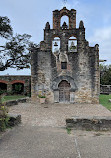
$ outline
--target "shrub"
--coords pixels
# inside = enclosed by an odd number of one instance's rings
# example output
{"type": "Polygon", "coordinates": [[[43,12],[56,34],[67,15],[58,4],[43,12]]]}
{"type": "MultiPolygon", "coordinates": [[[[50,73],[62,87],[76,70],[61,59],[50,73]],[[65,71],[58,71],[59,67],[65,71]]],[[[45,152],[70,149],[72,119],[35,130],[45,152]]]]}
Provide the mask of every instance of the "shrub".
{"type": "Polygon", "coordinates": [[[0,95],[0,131],[3,131],[8,127],[8,123],[10,119],[7,115],[8,111],[7,107],[6,106],[2,104],[2,99],[3,95],[0,95]]]}
{"type": "Polygon", "coordinates": [[[10,95],[9,96],[14,94],[14,91],[8,91],[7,90],[6,95],[10,95]]]}
{"type": "Polygon", "coordinates": [[[5,131],[6,128],[9,127],[9,123],[8,125],[10,118],[11,117],[6,116],[4,117],[0,117],[0,131],[5,131]]]}
{"type": "Polygon", "coordinates": [[[4,105],[0,105],[0,131],[4,131],[7,127],[9,127],[8,123],[10,119],[7,115],[8,111],[8,110],[4,105]]]}
{"type": "Polygon", "coordinates": [[[40,94],[37,96],[40,98],[45,98],[47,97],[40,94]]]}
{"type": "Polygon", "coordinates": [[[16,85],[15,86],[15,91],[16,93],[20,93],[22,89],[22,85],[20,84],[16,85]]]}
{"type": "Polygon", "coordinates": [[[1,95],[7,92],[6,90],[0,90],[0,95],[1,95]]]}

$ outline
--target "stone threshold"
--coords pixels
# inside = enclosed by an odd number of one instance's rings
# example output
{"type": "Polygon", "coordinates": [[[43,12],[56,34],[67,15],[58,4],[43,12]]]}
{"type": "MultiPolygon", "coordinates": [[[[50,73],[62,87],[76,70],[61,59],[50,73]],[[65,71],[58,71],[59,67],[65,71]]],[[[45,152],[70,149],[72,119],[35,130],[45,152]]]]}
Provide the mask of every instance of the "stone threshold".
{"type": "Polygon", "coordinates": [[[79,130],[84,130],[91,131],[89,130],[102,131],[106,131],[111,130],[111,116],[102,116],[104,117],[100,116],[91,116],[93,117],[89,116],[75,116],[71,118],[67,118],[66,121],[66,127],[68,128],[72,128],[76,130],[76,129],[79,130]]]}

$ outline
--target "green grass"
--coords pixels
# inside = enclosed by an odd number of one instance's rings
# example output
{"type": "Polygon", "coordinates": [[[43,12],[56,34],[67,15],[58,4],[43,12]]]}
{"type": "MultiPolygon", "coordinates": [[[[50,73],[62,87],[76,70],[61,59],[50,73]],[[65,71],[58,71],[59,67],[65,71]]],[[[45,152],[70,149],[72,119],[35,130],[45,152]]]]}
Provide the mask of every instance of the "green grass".
{"type": "Polygon", "coordinates": [[[100,98],[100,104],[101,104],[109,110],[111,110],[111,102],[109,102],[109,99],[111,99],[111,94],[109,95],[102,95],[101,93],[99,100],[100,98]]]}
{"type": "Polygon", "coordinates": [[[2,98],[2,102],[6,102],[12,100],[16,100],[21,98],[25,98],[27,96],[19,95],[13,95],[11,96],[5,96],[2,98]]]}
{"type": "Polygon", "coordinates": [[[68,134],[71,134],[71,129],[70,128],[66,128],[68,134]]]}

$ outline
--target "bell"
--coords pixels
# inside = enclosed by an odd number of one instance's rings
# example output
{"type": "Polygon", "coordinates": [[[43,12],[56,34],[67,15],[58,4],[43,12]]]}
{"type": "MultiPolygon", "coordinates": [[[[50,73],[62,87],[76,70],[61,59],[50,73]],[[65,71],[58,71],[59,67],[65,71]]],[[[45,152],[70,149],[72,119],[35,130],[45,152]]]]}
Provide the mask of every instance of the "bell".
{"type": "Polygon", "coordinates": [[[58,46],[57,42],[55,42],[54,45],[56,48],[58,46]]]}
{"type": "Polygon", "coordinates": [[[71,48],[74,49],[75,47],[73,40],[71,43],[71,48]]]}

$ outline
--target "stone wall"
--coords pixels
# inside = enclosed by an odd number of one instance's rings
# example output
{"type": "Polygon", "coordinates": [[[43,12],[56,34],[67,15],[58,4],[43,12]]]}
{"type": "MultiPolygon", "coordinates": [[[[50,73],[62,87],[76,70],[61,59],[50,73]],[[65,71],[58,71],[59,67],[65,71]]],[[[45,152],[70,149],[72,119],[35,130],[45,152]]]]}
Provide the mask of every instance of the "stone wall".
{"type": "Polygon", "coordinates": [[[77,102],[78,103],[99,103],[99,87],[100,83],[99,72],[99,45],[95,45],[94,47],[90,47],[88,42],[85,38],[85,31],[84,24],[81,20],[78,28],[76,28],[76,10],[72,9],[73,10],[69,10],[65,8],[64,7],[61,11],[55,10],[53,13],[53,29],[50,28],[50,24],[47,21],[46,26],[44,30],[44,39],[45,40],[40,43],[40,48],[32,51],[32,97],[33,99],[33,95],[36,100],[39,93],[46,96],[47,101],[55,102],[59,102],[59,85],[61,81],[66,80],[70,85],[71,86],[70,91],[70,102],[73,103],[77,102]],[[76,38],[77,42],[77,50],[73,52],[69,52],[68,45],[69,39],[73,36],[76,38]],[[60,38],[60,50],[57,52],[52,53],[52,42],[55,36],[60,38]],[[69,18],[69,29],[66,24],[61,27],[60,26],[60,20],[62,16],[67,15],[69,18]],[[61,65],[64,61],[68,64],[66,69],[62,69],[61,65]]]}
{"type": "Polygon", "coordinates": [[[100,93],[103,94],[111,94],[111,85],[100,85],[100,93]]]}
{"type": "Polygon", "coordinates": [[[7,84],[7,91],[10,92],[12,91],[12,85],[15,83],[23,83],[24,85],[24,92],[22,92],[26,95],[29,95],[31,90],[31,76],[27,76],[19,75],[20,76],[16,75],[3,75],[5,76],[0,76],[0,83],[4,83],[7,84]]]}
{"type": "Polygon", "coordinates": [[[54,64],[55,66],[57,65],[53,62],[55,62],[55,58],[52,54],[51,52],[47,52],[38,50],[36,51],[36,55],[35,59],[33,57],[34,55],[33,53],[32,58],[33,59],[32,62],[32,83],[31,81],[32,88],[31,93],[32,91],[31,95],[34,101],[35,100],[36,100],[38,95],[47,95],[47,100],[51,102],[51,101],[53,97],[53,95],[51,89],[51,85],[52,77],[56,76],[57,75],[56,70],[55,68],[54,70],[54,64]],[[36,58],[37,62],[38,63],[34,62],[35,61],[36,58]],[[35,66],[36,68],[37,69],[33,69],[35,66]]]}
{"type": "Polygon", "coordinates": [[[60,25],[61,17],[65,15],[69,17],[69,29],[77,28],[76,27],[76,10],[73,9],[69,10],[65,7],[64,8],[59,11],[60,10],[57,10],[53,11],[53,29],[60,29],[60,25]]]}
{"type": "Polygon", "coordinates": [[[68,128],[72,128],[76,130],[85,130],[89,131],[87,130],[91,131],[89,130],[102,131],[106,131],[111,130],[111,117],[99,117],[101,116],[96,117],[98,116],[88,117],[76,116],[78,117],[74,117],[66,119],[66,127],[68,128]]]}

